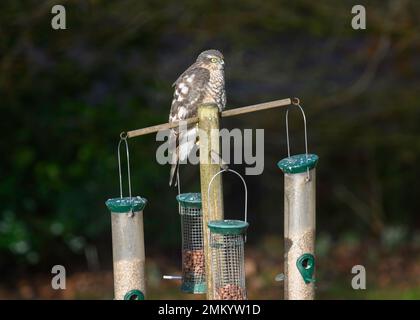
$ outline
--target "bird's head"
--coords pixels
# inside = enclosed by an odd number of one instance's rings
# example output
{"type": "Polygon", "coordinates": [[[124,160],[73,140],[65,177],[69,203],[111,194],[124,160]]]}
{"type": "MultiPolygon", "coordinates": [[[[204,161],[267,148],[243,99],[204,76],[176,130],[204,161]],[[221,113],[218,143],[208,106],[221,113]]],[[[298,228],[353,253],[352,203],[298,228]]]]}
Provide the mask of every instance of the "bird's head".
{"type": "Polygon", "coordinates": [[[220,51],[212,49],[201,52],[197,58],[197,62],[201,63],[207,66],[208,68],[213,69],[223,69],[224,67],[224,59],[223,55],[220,51]]]}

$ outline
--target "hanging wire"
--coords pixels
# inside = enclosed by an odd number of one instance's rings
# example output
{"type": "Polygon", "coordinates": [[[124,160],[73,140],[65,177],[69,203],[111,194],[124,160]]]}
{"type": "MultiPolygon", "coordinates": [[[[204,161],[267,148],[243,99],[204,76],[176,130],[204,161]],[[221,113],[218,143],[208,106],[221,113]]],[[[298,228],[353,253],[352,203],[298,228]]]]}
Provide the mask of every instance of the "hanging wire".
{"type": "MultiPolygon", "coordinates": [[[[177,183],[178,195],[182,194],[181,193],[180,180],[180,176],[179,172],[180,168],[179,166],[180,166],[178,163],[177,174],[177,183]]],[[[178,205],[178,211],[181,212],[181,206],[179,202],[178,205]]]]}
{"type": "Polygon", "coordinates": [[[131,179],[130,164],[129,147],[128,149],[127,134],[123,131],[120,135],[120,140],[118,144],[118,161],[119,173],[120,193],[120,198],[123,198],[122,174],[121,163],[120,147],[123,141],[125,144],[126,151],[127,165],[128,185],[129,191],[129,195],[130,199],[132,198],[131,179]]]}
{"type": "Polygon", "coordinates": [[[244,212],[245,222],[247,222],[247,211],[248,193],[247,186],[245,181],[243,177],[237,171],[227,168],[225,168],[216,173],[212,178],[209,183],[207,194],[207,199],[209,211],[210,214],[210,207],[211,209],[210,202],[210,188],[212,183],[216,177],[220,174],[224,172],[231,172],[236,174],[242,181],[244,186],[245,196],[245,207],[244,212]]]}
{"type": "MultiPolygon", "coordinates": [[[[307,125],[306,116],[304,111],[300,104],[300,102],[299,98],[293,98],[292,100],[292,104],[296,106],[300,109],[303,119],[304,125],[304,133],[305,147],[305,151],[306,159],[308,159],[308,148],[307,129],[307,125]]],[[[286,131],[287,143],[288,157],[290,158],[291,155],[290,150],[289,128],[288,121],[289,107],[288,109],[287,107],[286,114],[286,131]]],[[[310,181],[310,177],[309,168],[307,168],[307,176],[306,181],[310,181]]]]}
{"type": "Polygon", "coordinates": [[[180,169],[180,165],[178,163],[177,174],[177,181],[178,195],[182,194],[181,193],[180,179],[180,175],[179,173],[180,169]]]}

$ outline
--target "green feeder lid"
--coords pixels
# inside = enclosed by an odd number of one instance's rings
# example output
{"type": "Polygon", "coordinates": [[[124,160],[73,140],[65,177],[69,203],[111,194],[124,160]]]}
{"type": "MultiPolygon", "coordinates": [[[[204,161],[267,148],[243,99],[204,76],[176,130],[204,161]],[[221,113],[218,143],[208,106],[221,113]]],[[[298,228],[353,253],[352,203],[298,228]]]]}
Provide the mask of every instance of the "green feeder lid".
{"type": "Polygon", "coordinates": [[[184,207],[190,208],[192,207],[201,209],[202,206],[201,193],[182,193],[184,194],[179,194],[176,198],[180,205],[184,207]]]}
{"type": "Polygon", "coordinates": [[[213,233],[227,235],[237,235],[245,233],[249,225],[249,223],[244,221],[238,220],[214,220],[208,222],[208,226],[211,232],[213,233]]]}
{"type": "Polygon", "coordinates": [[[318,160],[318,156],[314,154],[301,154],[297,155],[285,158],[278,162],[278,167],[285,173],[291,174],[302,173],[306,171],[315,168],[318,160]]]}
{"type": "Polygon", "coordinates": [[[146,199],[139,196],[135,197],[114,198],[107,200],[105,204],[111,212],[116,213],[125,213],[133,211],[134,212],[138,212],[143,210],[147,203],[146,199]]]}

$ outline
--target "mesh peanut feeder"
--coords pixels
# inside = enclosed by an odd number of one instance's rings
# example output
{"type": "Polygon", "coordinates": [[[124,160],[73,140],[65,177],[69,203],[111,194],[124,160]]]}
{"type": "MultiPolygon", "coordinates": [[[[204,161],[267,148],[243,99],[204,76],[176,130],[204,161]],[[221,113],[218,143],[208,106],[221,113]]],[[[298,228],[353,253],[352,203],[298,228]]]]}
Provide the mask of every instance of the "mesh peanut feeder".
{"type": "Polygon", "coordinates": [[[249,225],[246,221],[247,217],[247,189],[245,181],[240,174],[235,171],[228,169],[224,169],[216,174],[210,182],[209,187],[217,175],[223,172],[233,172],[241,178],[245,188],[245,221],[237,220],[215,220],[208,223],[210,241],[211,257],[211,269],[213,273],[213,295],[215,299],[222,300],[243,300],[247,299],[245,280],[244,255],[244,246],[246,239],[246,231],[249,225]]]}
{"type": "Polygon", "coordinates": [[[118,159],[120,183],[120,197],[107,200],[106,205],[111,213],[112,236],[113,256],[114,290],[114,296],[116,300],[144,300],[146,289],[145,282],[145,256],[144,243],[143,220],[143,210],[148,200],[138,196],[134,197],[131,196],[131,187],[129,157],[128,144],[126,138],[122,138],[118,146],[118,159]],[[123,197],[122,188],[121,162],[120,153],[120,146],[123,141],[125,142],[127,157],[127,167],[129,190],[129,197],[123,197]]]}
{"type": "Polygon", "coordinates": [[[201,193],[183,193],[176,197],[179,204],[181,221],[182,237],[182,283],[181,290],[188,293],[202,294],[206,292],[205,263],[203,239],[203,224],[201,193]]]}
{"type": "Polygon", "coordinates": [[[303,117],[305,132],[305,154],[290,155],[290,150],[288,126],[288,109],[286,113],[286,124],[288,157],[278,162],[278,166],[284,173],[284,240],[285,245],[284,284],[284,293],[285,299],[294,300],[310,300],[314,299],[315,293],[314,279],[313,277],[315,269],[315,229],[316,225],[315,214],[315,182],[316,175],[315,168],[318,160],[318,156],[314,154],[308,154],[307,140],[306,119],[305,114],[298,101],[295,105],[299,107],[303,117]]]}

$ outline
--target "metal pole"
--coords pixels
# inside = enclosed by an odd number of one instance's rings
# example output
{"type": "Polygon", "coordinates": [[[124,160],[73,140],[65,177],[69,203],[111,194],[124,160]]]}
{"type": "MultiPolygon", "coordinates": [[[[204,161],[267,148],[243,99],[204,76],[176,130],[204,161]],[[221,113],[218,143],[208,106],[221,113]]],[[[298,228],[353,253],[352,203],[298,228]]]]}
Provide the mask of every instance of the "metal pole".
{"type": "Polygon", "coordinates": [[[205,258],[206,271],[207,299],[214,300],[213,291],[213,276],[211,268],[211,251],[209,241],[209,232],[207,226],[209,221],[216,220],[223,220],[223,203],[222,180],[220,174],[213,182],[209,193],[210,197],[208,201],[208,187],[212,177],[220,171],[220,164],[212,164],[212,151],[220,155],[219,126],[219,110],[216,104],[206,104],[199,107],[198,111],[199,123],[198,121],[199,132],[200,154],[200,176],[203,214],[203,231],[205,258]]]}

